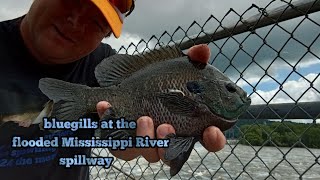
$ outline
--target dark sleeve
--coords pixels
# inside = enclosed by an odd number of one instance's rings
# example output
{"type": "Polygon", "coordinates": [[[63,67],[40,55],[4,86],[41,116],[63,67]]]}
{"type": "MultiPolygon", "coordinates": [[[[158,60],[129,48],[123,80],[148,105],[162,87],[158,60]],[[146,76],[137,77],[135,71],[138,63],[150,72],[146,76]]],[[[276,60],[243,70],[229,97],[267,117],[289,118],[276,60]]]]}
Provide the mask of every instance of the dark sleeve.
{"type": "MultiPolygon", "coordinates": [[[[38,85],[39,79],[45,77],[50,77],[76,83],[85,84],[89,86],[99,86],[94,75],[94,69],[102,60],[117,53],[110,45],[101,43],[98,48],[87,56],[75,62],[69,64],[51,65],[51,66],[40,64],[30,55],[24,44],[19,32],[18,24],[15,19],[11,21],[0,22],[0,85],[0,115],[14,114],[27,112],[31,110],[38,111],[43,109],[43,105],[47,102],[48,98],[39,90],[38,85]]],[[[12,136],[21,136],[26,139],[42,137],[52,133],[45,131],[41,131],[38,125],[34,124],[27,128],[18,126],[16,122],[8,122],[0,125],[0,162],[13,162],[4,165],[7,168],[3,168],[3,163],[1,163],[0,174],[0,179],[18,179],[31,180],[35,179],[56,180],[60,179],[73,180],[89,180],[89,166],[78,166],[68,169],[58,165],[58,157],[73,157],[77,154],[84,154],[90,157],[91,153],[91,148],[55,148],[51,151],[46,151],[45,148],[26,148],[31,151],[15,157],[11,144],[12,136]],[[37,159],[46,158],[40,162],[22,166],[15,164],[20,158],[37,159]]],[[[81,139],[90,139],[94,134],[93,129],[81,129],[71,134],[81,139]]],[[[16,149],[16,152],[25,151],[21,149],[16,149]]],[[[61,131],[62,134],[67,131],[61,131]]]]}
{"type": "Polygon", "coordinates": [[[96,50],[94,50],[90,55],[89,54],[90,58],[95,59],[94,62],[95,60],[95,65],[99,64],[102,60],[106,58],[116,54],[116,50],[112,48],[109,44],[101,43],[96,50]]]}
{"type": "Polygon", "coordinates": [[[91,87],[98,87],[99,85],[95,77],[94,71],[96,66],[103,60],[115,54],[116,54],[116,52],[111,46],[107,44],[101,43],[94,51],[87,56],[83,58],[78,62],[76,66],[74,66],[72,71],[73,71],[70,75],[66,80],[67,81],[75,83],[83,84],[87,85],[91,87]]]}

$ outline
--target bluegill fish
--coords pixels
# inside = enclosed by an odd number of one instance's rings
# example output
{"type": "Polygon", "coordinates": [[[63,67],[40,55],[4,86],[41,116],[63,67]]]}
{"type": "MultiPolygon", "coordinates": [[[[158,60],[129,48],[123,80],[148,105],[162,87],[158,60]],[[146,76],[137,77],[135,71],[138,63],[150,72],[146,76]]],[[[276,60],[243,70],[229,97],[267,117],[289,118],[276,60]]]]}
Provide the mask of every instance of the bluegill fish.
{"type": "MultiPolygon", "coordinates": [[[[117,118],[124,117],[129,120],[136,120],[142,116],[150,116],[154,122],[155,128],[161,124],[166,123],[170,124],[175,128],[176,134],[167,136],[170,141],[168,149],[166,147],[165,159],[170,161],[170,172],[171,176],[176,175],[180,170],[189,157],[194,145],[197,141],[201,141],[203,132],[208,126],[215,126],[224,131],[230,128],[236,123],[237,119],[250,105],[251,101],[246,92],[234,83],[214,66],[190,61],[186,55],[181,52],[178,48],[166,47],[146,53],[142,55],[130,55],[118,54],[110,57],[102,61],[95,69],[95,75],[101,87],[92,88],[84,85],[75,84],[49,78],[44,78],[39,81],[39,88],[48,98],[53,100],[53,105],[52,116],[60,120],[76,120],[82,115],[87,113],[96,112],[96,105],[99,101],[106,100],[112,105],[112,111],[107,111],[105,118],[117,118]]],[[[127,138],[135,135],[135,130],[118,130],[113,132],[102,131],[101,136],[104,137],[111,135],[118,138],[127,138]]]]}

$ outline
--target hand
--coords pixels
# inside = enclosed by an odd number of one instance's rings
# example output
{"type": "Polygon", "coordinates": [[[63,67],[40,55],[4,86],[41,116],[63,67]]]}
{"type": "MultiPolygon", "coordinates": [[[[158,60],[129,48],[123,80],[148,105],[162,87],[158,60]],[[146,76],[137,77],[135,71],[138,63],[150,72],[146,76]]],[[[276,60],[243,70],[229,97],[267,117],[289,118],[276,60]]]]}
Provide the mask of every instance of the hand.
{"type": "MultiPolygon", "coordinates": [[[[118,158],[129,161],[141,155],[149,162],[151,163],[159,161],[160,159],[168,165],[170,165],[164,160],[164,155],[165,149],[163,148],[128,148],[124,151],[118,151],[110,150],[111,153],[118,158]]],[[[137,119],[137,123],[136,136],[148,136],[152,139],[164,139],[166,135],[171,133],[175,133],[174,127],[168,124],[163,124],[158,127],[155,134],[153,121],[150,117],[144,116],[137,119]]],[[[226,142],[226,138],[223,134],[217,127],[212,126],[207,128],[204,132],[203,137],[203,144],[206,149],[211,152],[215,152],[221,150],[224,146],[226,142]]],[[[111,106],[108,102],[102,101],[97,104],[97,111],[100,117],[101,117],[106,110],[111,106]]]]}
{"type": "MultiPolygon", "coordinates": [[[[140,149],[132,148],[128,148],[124,151],[117,151],[109,150],[113,155],[117,157],[128,161],[133,159],[141,155],[148,161],[152,163],[161,160],[168,165],[164,158],[165,148],[138,148],[140,149]]],[[[144,116],[137,119],[137,123],[136,136],[148,136],[152,139],[156,138],[159,139],[164,139],[168,134],[173,133],[175,134],[175,130],[172,125],[167,124],[163,124],[157,127],[155,135],[153,120],[150,117],[144,116]]],[[[222,132],[216,127],[212,126],[205,129],[203,136],[203,145],[208,151],[213,152],[218,151],[222,149],[226,143],[226,139],[222,132]]],[[[206,44],[202,44],[193,46],[189,49],[187,54],[192,61],[208,64],[211,53],[210,48],[206,44]]],[[[100,118],[106,110],[111,106],[108,102],[102,101],[97,104],[97,110],[100,118]]]]}
{"type": "Polygon", "coordinates": [[[196,62],[202,63],[204,64],[208,64],[211,54],[210,48],[205,44],[198,44],[200,45],[195,45],[188,49],[188,50],[187,54],[190,60],[196,62]]]}

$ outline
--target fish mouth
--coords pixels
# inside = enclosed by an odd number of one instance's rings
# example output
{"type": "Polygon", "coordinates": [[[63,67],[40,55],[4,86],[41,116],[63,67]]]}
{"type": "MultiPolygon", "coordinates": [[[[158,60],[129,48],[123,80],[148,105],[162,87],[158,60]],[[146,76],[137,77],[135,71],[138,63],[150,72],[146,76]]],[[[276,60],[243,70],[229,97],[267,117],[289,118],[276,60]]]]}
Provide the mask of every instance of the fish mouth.
{"type": "Polygon", "coordinates": [[[251,98],[249,97],[248,97],[241,98],[242,101],[244,105],[250,105],[251,103],[251,98]]]}
{"type": "Polygon", "coordinates": [[[237,121],[239,116],[249,107],[251,103],[251,98],[249,97],[240,97],[241,101],[241,105],[234,111],[232,112],[236,112],[237,115],[233,117],[227,117],[223,115],[216,112],[215,109],[211,108],[212,107],[207,104],[203,102],[201,103],[203,104],[207,107],[210,112],[211,113],[215,116],[219,117],[222,120],[228,122],[233,122],[237,121]],[[242,113],[238,113],[241,111],[242,113]]]}
{"type": "Polygon", "coordinates": [[[218,118],[226,122],[233,122],[237,121],[237,118],[229,118],[217,113],[216,112],[215,110],[208,105],[204,103],[204,105],[208,108],[210,113],[217,117],[220,117],[218,118]]]}

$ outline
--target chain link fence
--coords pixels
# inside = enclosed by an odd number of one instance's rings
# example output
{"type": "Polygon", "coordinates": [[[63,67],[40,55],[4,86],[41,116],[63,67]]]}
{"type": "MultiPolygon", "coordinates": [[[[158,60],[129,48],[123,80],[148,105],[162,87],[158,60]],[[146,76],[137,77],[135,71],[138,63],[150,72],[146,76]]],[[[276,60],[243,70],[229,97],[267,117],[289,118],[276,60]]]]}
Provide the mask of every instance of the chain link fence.
{"type": "MultiPolygon", "coordinates": [[[[241,87],[246,90],[252,99],[252,105],[248,112],[240,117],[238,123],[231,129],[225,132],[228,142],[223,150],[215,153],[206,151],[200,144],[196,144],[187,162],[179,173],[172,178],[169,174],[169,167],[160,162],[154,163],[148,163],[144,158],[140,157],[128,162],[115,158],[113,166],[108,169],[96,166],[90,168],[91,179],[247,179],[320,179],[320,135],[319,115],[320,111],[320,20],[320,2],[315,0],[287,1],[283,0],[279,1],[271,0],[267,7],[259,7],[254,4],[241,14],[231,9],[219,20],[211,15],[204,24],[194,22],[186,29],[179,27],[171,34],[165,32],[159,37],[153,36],[148,40],[142,40],[137,44],[131,44],[127,47],[121,47],[118,52],[122,54],[130,54],[141,53],[165,45],[178,45],[183,51],[196,44],[207,43],[211,49],[211,63],[223,72],[241,87]]],[[[107,149],[97,149],[92,150],[93,156],[112,156],[107,149]]]]}

